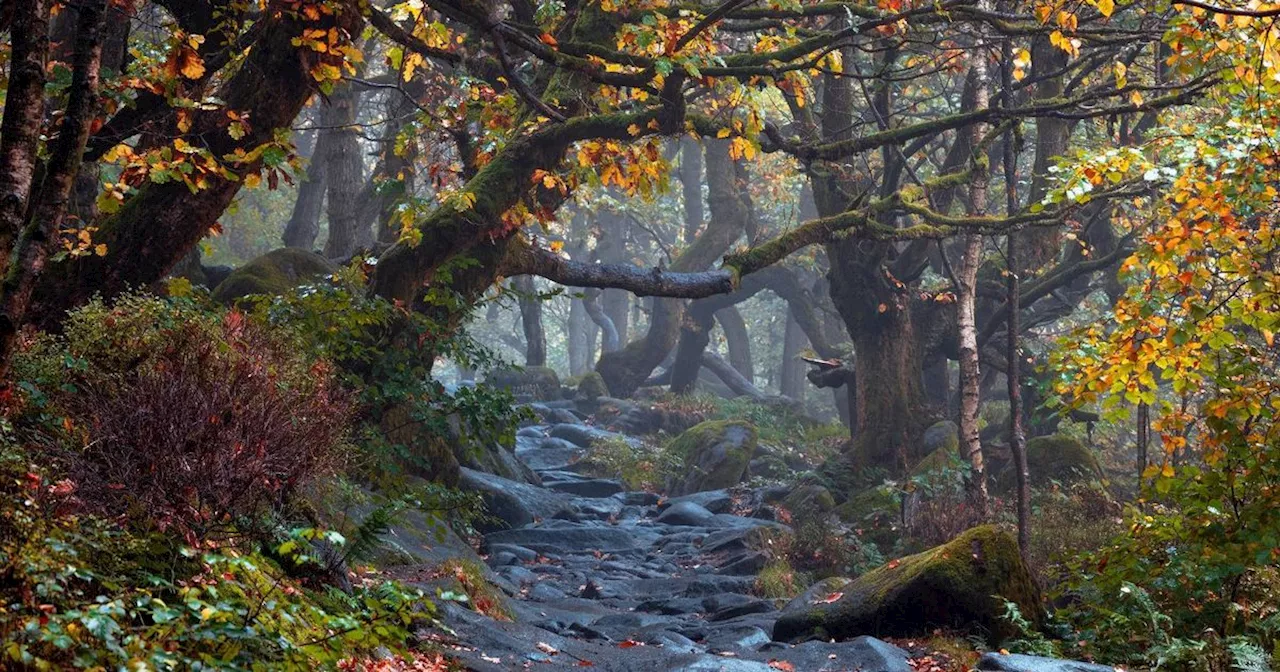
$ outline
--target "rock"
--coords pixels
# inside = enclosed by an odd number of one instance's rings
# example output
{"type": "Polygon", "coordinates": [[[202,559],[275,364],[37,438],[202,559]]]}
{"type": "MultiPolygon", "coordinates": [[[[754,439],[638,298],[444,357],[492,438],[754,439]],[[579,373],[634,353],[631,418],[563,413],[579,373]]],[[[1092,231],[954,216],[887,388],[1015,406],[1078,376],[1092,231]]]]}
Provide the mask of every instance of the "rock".
{"type": "Polygon", "coordinates": [[[821,639],[845,639],[862,634],[908,637],[926,634],[937,628],[964,630],[976,633],[992,633],[996,640],[1016,634],[1002,618],[1004,603],[992,596],[999,595],[1018,604],[1024,615],[1035,624],[1043,620],[1039,593],[1022,561],[1016,542],[1005,530],[989,525],[972,528],[948,543],[880,567],[857,578],[842,588],[843,597],[830,604],[806,605],[782,613],[774,628],[774,639],[788,642],[815,636],[821,639]]]}
{"type": "Polygon", "coordinates": [[[535,367],[500,369],[490,372],[486,377],[486,382],[492,386],[509,390],[519,398],[537,401],[561,399],[561,387],[559,379],[554,370],[548,367],[535,367]]]}
{"type": "MultiPolygon", "coordinates": [[[[1096,482],[1104,480],[1104,475],[1096,457],[1090,449],[1077,439],[1061,434],[1031,438],[1026,445],[1028,468],[1033,486],[1042,486],[1054,481],[1064,484],[1096,482]]],[[[1014,473],[1008,473],[1008,479],[1011,484],[1014,479],[1014,473]]]]}
{"type": "MultiPolygon", "coordinates": [[[[461,489],[479,492],[484,500],[489,513],[511,528],[532,523],[536,520],[550,518],[570,507],[570,498],[563,494],[464,467],[461,471],[460,485],[461,489]]],[[[478,527],[493,529],[480,522],[478,527]]]]}
{"type": "Polygon", "coordinates": [[[797,486],[781,503],[782,507],[800,518],[820,516],[835,508],[835,499],[826,487],[815,484],[797,486]]]}
{"type": "Polygon", "coordinates": [[[595,442],[600,441],[620,440],[637,447],[639,442],[625,435],[581,424],[564,423],[555,425],[550,430],[551,437],[565,440],[584,448],[590,448],[595,442]]]}
{"type": "Polygon", "coordinates": [[[482,448],[471,447],[460,441],[456,444],[455,453],[462,466],[475,470],[497,475],[507,479],[523,483],[541,484],[541,479],[530,467],[516,457],[512,451],[501,445],[495,443],[482,448]]]}
{"type": "Polygon", "coordinates": [[[293,288],[336,272],[337,266],[321,255],[305,250],[294,248],[281,248],[259,256],[234,271],[213,289],[212,299],[220,303],[229,304],[248,295],[281,295],[293,288]]]}
{"type": "Polygon", "coordinates": [[[770,641],[770,635],[758,626],[738,626],[721,631],[707,641],[707,648],[712,652],[727,651],[734,651],[744,649],[752,649],[770,641]]]}
{"type": "Polygon", "coordinates": [[[770,454],[766,454],[752,459],[749,465],[749,472],[752,476],[768,479],[781,479],[792,473],[791,467],[780,457],[770,454]]]}
{"type": "Polygon", "coordinates": [[[608,389],[603,379],[600,374],[594,371],[590,371],[583,376],[577,387],[575,395],[575,401],[588,402],[594,402],[601,397],[608,396],[608,389]]]}
{"type": "Polygon", "coordinates": [[[703,491],[669,499],[667,503],[671,506],[684,502],[689,502],[697,504],[716,514],[729,512],[733,506],[733,499],[726,489],[703,491]]]}
{"type": "Polygon", "coordinates": [[[815,672],[854,670],[869,672],[915,672],[909,661],[909,654],[903,649],[873,637],[861,636],[846,642],[837,643],[810,641],[786,648],[768,651],[769,656],[775,660],[790,663],[794,669],[815,672]]]}
{"type": "Polygon", "coordinates": [[[533,470],[538,471],[562,470],[576,462],[582,457],[585,452],[583,448],[562,439],[551,437],[518,437],[515,452],[516,457],[533,470]]]}
{"type": "Polygon", "coordinates": [[[921,441],[921,455],[930,455],[940,450],[946,450],[953,454],[959,454],[959,430],[957,424],[947,419],[933,424],[924,431],[921,441]]]}
{"type": "Polygon", "coordinates": [[[706,508],[692,501],[682,501],[668,507],[656,518],[656,522],[668,525],[701,526],[708,526],[713,522],[715,515],[706,508]]]}
{"type": "Polygon", "coordinates": [[[1056,659],[1018,654],[1008,654],[988,653],[983,655],[978,664],[977,670],[993,672],[1115,672],[1116,668],[1112,666],[1056,659]]]}
{"type": "Polygon", "coordinates": [[[835,514],[844,522],[861,531],[862,538],[875,544],[883,550],[889,549],[900,536],[902,506],[898,498],[899,494],[892,487],[878,486],[867,489],[854,496],[835,509],[835,514]]]}
{"type": "Polygon", "coordinates": [[[403,447],[399,454],[408,455],[403,461],[405,471],[411,475],[450,486],[457,486],[460,476],[460,465],[452,441],[439,433],[425,430],[425,423],[415,418],[415,413],[411,404],[400,404],[389,408],[378,422],[383,436],[390,444],[403,447]]]}
{"type": "Polygon", "coordinates": [[[844,577],[830,577],[821,580],[806,589],[785,605],[782,611],[786,613],[803,611],[813,605],[819,603],[842,590],[851,580],[844,577]]]}
{"type": "Polygon", "coordinates": [[[670,447],[675,454],[683,456],[685,476],[677,481],[670,490],[673,496],[731,487],[741,482],[757,445],[757,435],[754,427],[747,423],[739,421],[709,421],[698,424],[677,437],[670,447]]]}
{"type": "Polygon", "coordinates": [[[581,497],[596,498],[605,498],[624,491],[622,483],[613,479],[601,479],[568,480],[550,483],[546,487],[555,491],[567,493],[581,497]]]}
{"type": "Polygon", "coordinates": [[[593,553],[597,551],[604,553],[619,553],[641,550],[648,547],[657,536],[651,532],[644,533],[638,528],[607,527],[569,523],[564,521],[549,521],[541,526],[492,532],[485,536],[486,543],[515,544],[542,553],[593,553]]]}

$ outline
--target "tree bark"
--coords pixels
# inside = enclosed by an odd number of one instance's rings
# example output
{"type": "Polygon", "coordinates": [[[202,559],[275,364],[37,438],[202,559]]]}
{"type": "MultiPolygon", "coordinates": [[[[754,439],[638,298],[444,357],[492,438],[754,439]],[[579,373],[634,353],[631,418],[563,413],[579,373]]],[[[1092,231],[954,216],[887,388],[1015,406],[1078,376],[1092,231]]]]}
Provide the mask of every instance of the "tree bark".
{"type": "MultiPolygon", "coordinates": [[[[329,137],[322,160],[327,164],[325,170],[327,189],[328,236],[323,253],[331,259],[346,260],[354,254],[361,235],[358,228],[360,222],[359,195],[365,181],[360,146],[356,130],[358,94],[351,84],[339,84],[329,98],[324,125],[329,137]]],[[[366,232],[365,239],[372,238],[366,232]]]]}
{"type": "MultiPolygon", "coordinates": [[[[961,450],[970,467],[966,485],[969,501],[981,517],[986,515],[988,498],[985,469],[979,433],[979,422],[981,398],[976,318],[977,273],[982,262],[983,246],[982,235],[968,232],[963,238],[963,255],[957,274],[957,323],[959,335],[960,398],[959,441],[961,450]]],[[[989,166],[987,155],[977,149],[987,126],[979,122],[969,129],[971,141],[971,178],[969,186],[969,215],[986,216],[988,206],[989,166]]],[[[984,38],[979,34],[979,43],[972,52],[975,109],[988,109],[990,79],[984,38]]],[[[989,4],[989,0],[979,0],[980,6],[989,4]]]]}
{"type": "Polygon", "coordinates": [[[782,353],[778,378],[780,394],[800,402],[804,401],[806,385],[805,380],[805,370],[799,354],[807,345],[807,340],[803,331],[796,320],[792,310],[788,307],[784,331],[782,353]]]}
{"type": "Polygon", "coordinates": [[[729,362],[746,380],[754,382],[754,368],[751,353],[750,336],[743,317],[735,305],[716,311],[715,317],[725,335],[729,356],[729,362]]]}
{"type": "Polygon", "coordinates": [[[63,222],[71,193],[83,159],[84,151],[99,105],[98,101],[106,0],[94,0],[78,6],[70,91],[67,106],[51,148],[42,183],[34,194],[32,213],[15,242],[0,292],[0,378],[7,371],[20,329],[24,322],[35,284],[44,271],[49,249],[63,222]]]}
{"type": "Polygon", "coordinates": [[[681,146],[679,178],[681,182],[684,207],[684,218],[685,222],[683,239],[686,244],[692,244],[703,224],[704,214],[702,190],[703,178],[702,146],[698,141],[683,136],[680,141],[681,146]]]}
{"type": "Polygon", "coordinates": [[[570,303],[565,327],[566,333],[566,346],[569,365],[569,372],[571,376],[579,376],[590,370],[592,352],[588,340],[588,326],[590,322],[581,299],[570,297],[570,303]]]}
{"type": "Polygon", "coordinates": [[[526,347],[526,367],[540,367],[546,365],[547,351],[546,340],[542,317],[542,305],[533,276],[525,275],[513,279],[514,287],[519,294],[518,301],[526,347]]]}
{"type": "MultiPolygon", "coordinates": [[[[282,240],[286,247],[314,250],[320,227],[320,222],[327,184],[326,174],[329,163],[327,159],[329,152],[328,147],[332,135],[327,129],[321,128],[316,134],[304,180],[298,186],[297,195],[291,215],[283,233],[282,240]]],[[[325,119],[328,115],[327,106],[324,111],[315,115],[321,127],[326,125],[325,119]]]]}
{"type": "Polygon", "coordinates": [[[0,274],[6,274],[10,248],[22,230],[37,167],[37,157],[44,107],[44,92],[46,65],[49,49],[49,0],[14,0],[11,19],[11,63],[0,135],[0,274]]]}

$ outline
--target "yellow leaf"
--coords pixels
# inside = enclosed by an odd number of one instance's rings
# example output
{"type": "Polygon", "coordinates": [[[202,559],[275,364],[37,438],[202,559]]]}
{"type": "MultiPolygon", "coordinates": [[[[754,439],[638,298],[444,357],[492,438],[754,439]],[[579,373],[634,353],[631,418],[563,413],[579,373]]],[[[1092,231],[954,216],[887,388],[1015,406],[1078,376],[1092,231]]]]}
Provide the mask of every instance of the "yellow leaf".
{"type": "Polygon", "coordinates": [[[1170,478],[1174,476],[1175,474],[1172,464],[1166,461],[1161,470],[1161,474],[1163,477],[1170,478]]]}
{"type": "Polygon", "coordinates": [[[102,257],[106,256],[108,249],[106,244],[100,244],[95,245],[94,251],[97,256],[102,257]]]}
{"type": "Polygon", "coordinates": [[[716,137],[721,139],[726,138],[732,133],[728,128],[721,128],[717,133],[716,137]]]}
{"type": "Polygon", "coordinates": [[[552,241],[549,245],[552,252],[558,253],[563,249],[564,245],[564,241],[552,241]]]}
{"type": "Polygon", "coordinates": [[[1114,12],[1115,8],[1115,4],[1114,0],[1096,0],[1096,6],[1100,13],[1105,17],[1110,17],[1114,12]]]}

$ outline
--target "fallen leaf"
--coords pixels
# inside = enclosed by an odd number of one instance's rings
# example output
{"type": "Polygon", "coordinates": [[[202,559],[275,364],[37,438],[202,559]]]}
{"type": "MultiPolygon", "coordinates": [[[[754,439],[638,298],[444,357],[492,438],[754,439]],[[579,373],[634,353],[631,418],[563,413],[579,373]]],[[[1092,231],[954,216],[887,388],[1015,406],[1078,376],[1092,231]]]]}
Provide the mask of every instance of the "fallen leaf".
{"type": "Polygon", "coordinates": [[[795,672],[795,666],[789,662],[777,660],[771,660],[767,663],[770,668],[781,670],[785,672],[795,672]]]}
{"type": "Polygon", "coordinates": [[[643,646],[645,644],[629,639],[623,641],[618,644],[619,648],[630,648],[639,646],[643,646]]]}
{"type": "Polygon", "coordinates": [[[843,597],[843,592],[833,592],[822,598],[813,601],[812,604],[828,604],[836,602],[843,597]]]}
{"type": "Polygon", "coordinates": [[[554,655],[559,653],[558,649],[544,642],[539,642],[535,645],[537,649],[549,655],[554,655]]]}

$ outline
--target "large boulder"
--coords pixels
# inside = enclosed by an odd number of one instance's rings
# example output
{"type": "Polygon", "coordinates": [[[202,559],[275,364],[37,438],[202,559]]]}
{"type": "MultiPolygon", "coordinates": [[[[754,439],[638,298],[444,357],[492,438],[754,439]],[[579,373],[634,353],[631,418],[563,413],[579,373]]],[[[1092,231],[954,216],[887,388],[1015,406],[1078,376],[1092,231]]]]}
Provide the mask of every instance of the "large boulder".
{"type": "Polygon", "coordinates": [[[741,482],[757,446],[757,432],[751,424],[740,421],[707,421],[690,428],[674,440],[669,449],[683,458],[683,477],[679,478],[670,489],[670,495],[677,496],[697,492],[731,487],[741,482]]]}
{"type": "Polygon", "coordinates": [[[536,401],[545,400],[557,400],[562,398],[560,381],[555,371],[549,367],[541,366],[501,369],[490,372],[486,377],[486,382],[492,386],[509,390],[519,399],[536,401]]]}
{"type": "Polygon", "coordinates": [[[294,248],[282,248],[263,254],[232,272],[214,288],[211,298],[226,305],[248,295],[281,295],[293,288],[331,274],[337,270],[337,266],[323,256],[310,251],[294,248]]]}
{"type": "Polygon", "coordinates": [[[1012,536],[997,526],[974,527],[945,545],[889,563],[860,576],[842,588],[840,598],[828,603],[800,605],[785,611],[774,627],[773,638],[782,642],[812,638],[841,640],[863,635],[910,637],[925,635],[937,628],[964,630],[977,634],[991,634],[996,641],[1016,634],[1002,617],[1005,610],[1001,597],[1017,604],[1026,617],[1038,625],[1042,620],[1041,598],[1012,536]]]}

